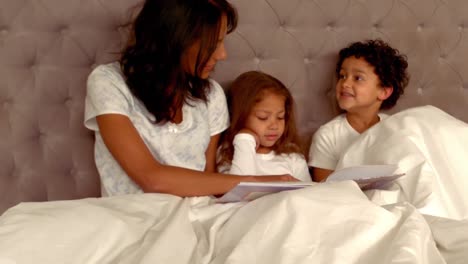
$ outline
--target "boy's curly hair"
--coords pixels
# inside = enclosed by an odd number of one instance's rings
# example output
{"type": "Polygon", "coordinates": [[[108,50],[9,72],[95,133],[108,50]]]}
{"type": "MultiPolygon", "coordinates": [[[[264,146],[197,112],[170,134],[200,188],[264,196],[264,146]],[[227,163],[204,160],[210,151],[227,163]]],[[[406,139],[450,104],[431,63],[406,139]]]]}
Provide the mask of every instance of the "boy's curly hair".
{"type": "Polygon", "coordinates": [[[378,76],[382,87],[393,87],[393,92],[390,97],[383,101],[380,109],[390,109],[396,105],[397,101],[404,91],[409,82],[409,75],[407,72],[408,65],[406,56],[399,53],[399,51],[391,47],[385,42],[379,39],[374,40],[369,40],[362,42],[355,42],[347,47],[340,50],[335,72],[338,79],[343,61],[349,57],[363,58],[368,63],[374,67],[374,73],[378,76]]]}

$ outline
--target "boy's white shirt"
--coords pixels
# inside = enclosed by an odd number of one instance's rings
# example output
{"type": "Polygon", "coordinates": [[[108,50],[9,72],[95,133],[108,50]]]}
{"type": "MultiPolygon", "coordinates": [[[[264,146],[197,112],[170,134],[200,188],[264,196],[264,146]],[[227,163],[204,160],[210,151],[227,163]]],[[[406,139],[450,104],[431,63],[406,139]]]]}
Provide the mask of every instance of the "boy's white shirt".
{"type": "Polygon", "coordinates": [[[240,133],[235,136],[233,141],[234,149],[234,154],[231,166],[224,166],[219,170],[225,173],[240,175],[279,175],[288,174],[302,181],[311,181],[306,160],[303,156],[297,153],[285,154],[276,155],[273,151],[266,154],[260,154],[255,151],[256,143],[255,139],[252,135],[245,133],[240,133]]]}
{"type": "MultiPolygon", "coordinates": [[[[337,164],[341,155],[361,134],[354,129],[349,123],[346,117],[346,114],[341,114],[319,128],[314,134],[309,152],[309,159],[308,166],[313,167],[331,170],[335,170],[337,164]]],[[[383,113],[379,113],[380,121],[388,117],[388,115],[383,113]]]]}

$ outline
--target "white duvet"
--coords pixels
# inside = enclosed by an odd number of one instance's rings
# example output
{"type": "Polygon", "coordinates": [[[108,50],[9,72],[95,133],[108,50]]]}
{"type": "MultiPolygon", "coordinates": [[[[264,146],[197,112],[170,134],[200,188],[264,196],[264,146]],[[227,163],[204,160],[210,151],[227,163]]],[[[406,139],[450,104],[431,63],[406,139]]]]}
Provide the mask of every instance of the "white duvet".
{"type": "Polygon", "coordinates": [[[404,203],[384,208],[371,203],[353,182],[341,182],[330,184],[322,184],[304,189],[266,196],[250,203],[214,204],[212,198],[204,197],[182,199],[171,195],[149,194],[72,201],[37,203],[24,203],[6,212],[0,219],[0,263],[171,263],[357,263],[445,263],[433,240],[429,226],[413,206],[404,203]]]}
{"type": "MultiPolygon", "coordinates": [[[[391,191],[380,191],[364,194],[355,183],[350,181],[318,184],[304,189],[268,195],[248,203],[216,204],[212,197],[181,198],[162,194],[147,194],[67,201],[24,203],[10,209],[0,217],[0,264],[25,263],[167,263],[171,264],[184,263],[280,263],[284,264],[311,263],[412,263],[468,263],[468,220],[466,216],[466,194],[458,192],[447,201],[445,195],[461,190],[466,181],[445,185],[446,176],[451,182],[464,177],[457,174],[443,174],[443,168],[462,169],[451,165],[456,161],[437,160],[442,154],[433,155],[427,150],[435,146],[442,150],[447,148],[439,145],[452,137],[443,138],[442,143],[432,142],[426,145],[428,139],[419,136],[423,128],[401,129],[402,141],[392,139],[394,134],[388,132],[393,123],[401,125],[419,111],[440,111],[430,107],[409,110],[380,124],[390,126],[381,130],[372,129],[361,138],[368,143],[371,151],[365,151],[354,144],[349,150],[349,154],[343,157],[342,164],[359,164],[359,161],[396,162],[404,169],[410,170],[391,191]],[[381,149],[372,140],[372,133],[388,133],[381,149]],[[422,215],[421,210],[434,210],[433,215],[422,215]],[[400,149],[394,145],[402,143],[409,148],[400,149]],[[374,156],[386,157],[381,160],[374,156]]],[[[460,122],[460,127],[466,128],[466,124],[460,122]]],[[[464,154],[462,146],[458,153],[464,154]]],[[[463,139],[466,135],[456,135],[463,139]]]]}
{"type": "Polygon", "coordinates": [[[418,208],[422,213],[441,217],[460,220],[468,218],[468,124],[463,122],[432,106],[425,106],[405,110],[391,116],[366,132],[355,142],[348,149],[341,158],[337,168],[366,164],[398,164],[400,168],[406,175],[396,181],[396,185],[390,191],[372,191],[366,192],[371,200],[379,204],[389,204],[401,201],[407,201],[418,208]]]}

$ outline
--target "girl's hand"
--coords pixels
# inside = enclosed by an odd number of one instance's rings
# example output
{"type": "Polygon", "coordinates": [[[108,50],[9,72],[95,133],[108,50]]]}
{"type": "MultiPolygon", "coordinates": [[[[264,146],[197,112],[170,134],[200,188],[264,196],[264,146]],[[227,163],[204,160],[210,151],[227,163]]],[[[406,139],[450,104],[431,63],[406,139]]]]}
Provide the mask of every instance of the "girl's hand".
{"type": "Polygon", "coordinates": [[[252,130],[248,128],[244,128],[239,131],[239,135],[241,133],[249,134],[253,136],[256,142],[256,145],[255,150],[257,150],[259,146],[260,142],[260,140],[257,134],[252,130]]]}

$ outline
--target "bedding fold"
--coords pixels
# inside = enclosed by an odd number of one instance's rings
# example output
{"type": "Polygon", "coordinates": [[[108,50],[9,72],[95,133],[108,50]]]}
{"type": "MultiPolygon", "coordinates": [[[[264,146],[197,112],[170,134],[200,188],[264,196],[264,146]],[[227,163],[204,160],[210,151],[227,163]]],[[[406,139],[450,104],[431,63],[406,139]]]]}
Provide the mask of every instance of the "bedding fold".
{"type": "Polygon", "coordinates": [[[146,194],[68,201],[33,203],[24,203],[12,208],[0,217],[0,262],[20,263],[100,263],[245,263],[345,263],[446,263],[436,247],[430,229],[421,214],[409,202],[381,207],[370,201],[353,181],[320,184],[297,190],[268,195],[248,203],[217,204],[212,197],[181,198],[162,194],[146,194]]]}
{"type": "Polygon", "coordinates": [[[405,110],[395,114],[382,121],[361,135],[341,156],[337,169],[345,167],[367,164],[397,164],[406,175],[396,180],[394,185],[388,190],[374,190],[366,192],[370,199],[380,205],[406,201],[412,204],[424,214],[459,220],[468,218],[468,197],[465,192],[468,188],[468,179],[467,175],[468,167],[468,125],[433,106],[423,106],[405,110]]]}

